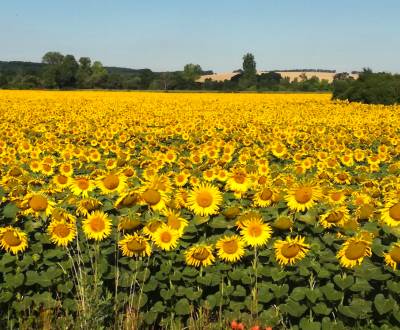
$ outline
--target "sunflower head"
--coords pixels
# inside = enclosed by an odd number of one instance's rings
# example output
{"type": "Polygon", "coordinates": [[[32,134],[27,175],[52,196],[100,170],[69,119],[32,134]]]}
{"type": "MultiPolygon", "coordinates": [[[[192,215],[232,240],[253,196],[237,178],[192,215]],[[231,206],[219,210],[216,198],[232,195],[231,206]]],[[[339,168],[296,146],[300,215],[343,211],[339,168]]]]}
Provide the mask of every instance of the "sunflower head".
{"type": "Polygon", "coordinates": [[[84,220],[82,224],[83,230],[85,234],[89,239],[93,239],[97,241],[100,241],[109,236],[110,236],[112,228],[112,224],[110,218],[104,212],[100,211],[94,211],[84,220]]]}
{"type": "Polygon", "coordinates": [[[364,257],[371,256],[372,252],[371,251],[371,239],[366,239],[360,236],[356,236],[358,237],[353,237],[348,239],[342,246],[342,247],[337,254],[337,258],[338,258],[341,265],[348,268],[352,268],[361,264],[364,258],[364,257]]]}
{"type": "Polygon", "coordinates": [[[387,253],[384,253],[384,256],[386,264],[387,265],[395,270],[397,269],[397,266],[400,262],[400,242],[399,242],[392,244],[392,245],[387,253]]]}
{"type": "Polygon", "coordinates": [[[272,230],[270,226],[262,221],[262,218],[258,217],[248,219],[244,224],[244,226],[241,230],[240,233],[242,236],[245,243],[253,247],[261,246],[265,245],[270,238],[272,234],[272,230]]]}
{"type": "Polygon", "coordinates": [[[133,257],[133,256],[137,257],[141,257],[150,256],[151,252],[151,247],[149,243],[147,238],[136,233],[132,235],[126,234],[123,238],[118,244],[121,251],[124,256],[133,257]]]}
{"type": "Polygon", "coordinates": [[[223,199],[220,191],[215,187],[210,184],[199,184],[189,193],[188,200],[188,206],[196,215],[205,216],[216,214],[218,213],[219,206],[221,205],[223,199]]]}
{"type": "Polygon", "coordinates": [[[318,200],[321,199],[322,195],[321,189],[318,186],[309,184],[298,184],[293,188],[289,190],[287,195],[285,198],[287,202],[289,209],[296,211],[305,211],[313,207],[318,200]]]}
{"type": "Polygon", "coordinates": [[[285,240],[277,240],[274,244],[275,253],[275,257],[278,262],[281,266],[292,265],[297,261],[303,259],[308,252],[310,246],[304,242],[305,238],[300,236],[297,236],[294,238],[287,236],[285,240]]]}
{"type": "Polygon", "coordinates": [[[9,227],[0,228],[0,244],[1,248],[8,252],[15,254],[22,252],[27,248],[28,244],[27,235],[23,232],[17,228],[11,226],[7,226],[9,227]]]}
{"type": "Polygon", "coordinates": [[[73,241],[76,235],[76,228],[75,223],[66,222],[65,220],[55,220],[57,221],[52,220],[47,229],[48,235],[50,236],[50,240],[57,245],[60,246],[66,247],[71,241],[73,241]]]}
{"type": "Polygon", "coordinates": [[[244,243],[242,239],[237,235],[231,236],[225,236],[217,241],[216,245],[217,251],[219,258],[225,261],[230,262],[236,262],[242,258],[245,252],[244,249],[244,243]]]}
{"type": "Polygon", "coordinates": [[[152,239],[157,246],[163,250],[168,251],[176,248],[180,236],[178,231],[174,229],[173,229],[167,225],[163,224],[163,225],[159,226],[152,236],[152,239]]]}
{"type": "Polygon", "coordinates": [[[186,251],[185,254],[185,259],[187,264],[192,266],[199,267],[201,266],[204,267],[211,265],[215,260],[215,258],[213,255],[212,250],[212,246],[210,245],[202,244],[198,244],[194,246],[193,246],[186,251]]]}

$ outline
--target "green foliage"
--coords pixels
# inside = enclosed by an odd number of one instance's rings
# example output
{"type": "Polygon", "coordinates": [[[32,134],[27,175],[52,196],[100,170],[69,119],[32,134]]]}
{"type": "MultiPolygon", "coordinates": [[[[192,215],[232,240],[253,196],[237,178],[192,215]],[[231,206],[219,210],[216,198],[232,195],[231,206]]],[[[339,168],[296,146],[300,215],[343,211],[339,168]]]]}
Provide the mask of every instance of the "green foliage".
{"type": "Polygon", "coordinates": [[[353,102],[360,102],[370,104],[377,104],[392,105],[400,102],[400,75],[387,73],[374,73],[368,69],[364,69],[364,71],[360,73],[357,80],[352,79],[342,76],[335,80],[333,84],[333,99],[346,100],[353,102]]]}

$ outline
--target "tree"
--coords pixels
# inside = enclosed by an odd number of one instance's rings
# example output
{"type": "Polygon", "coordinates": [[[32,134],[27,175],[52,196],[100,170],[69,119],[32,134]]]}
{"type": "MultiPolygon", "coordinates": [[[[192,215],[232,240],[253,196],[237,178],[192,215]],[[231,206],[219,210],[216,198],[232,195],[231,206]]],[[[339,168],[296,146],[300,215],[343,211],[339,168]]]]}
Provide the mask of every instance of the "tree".
{"type": "Polygon", "coordinates": [[[88,57],[81,57],[79,60],[79,68],[76,75],[77,80],[77,84],[79,88],[89,88],[89,79],[92,73],[91,63],[91,59],[88,57]]]}
{"type": "Polygon", "coordinates": [[[96,88],[103,87],[107,80],[108,74],[107,70],[105,69],[100,61],[95,61],[91,67],[92,73],[89,79],[90,83],[90,87],[93,88],[98,87],[96,88]]]}
{"type": "Polygon", "coordinates": [[[255,85],[256,83],[257,77],[256,64],[255,60],[254,55],[250,53],[246,53],[243,57],[243,74],[239,82],[240,87],[245,89],[255,85]]]}
{"type": "Polygon", "coordinates": [[[191,64],[186,64],[184,67],[183,75],[184,79],[189,81],[190,82],[194,82],[201,76],[203,72],[201,66],[197,64],[195,64],[189,63],[191,64]]]}
{"type": "Polygon", "coordinates": [[[66,55],[63,59],[62,63],[59,66],[59,74],[57,83],[60,88],[72,88],[76,86],[76,82],[77,80],[76,76],[79,68],[79,66],[73,55],[66,55]]]}
{"type": "Polygon", "coordinates": [[[42,63],[52,65],[60,65],[62,62],[64,58],[64,57],[61,53],[52,51],[53,52],[47,52],[42,58],[42,63]]]}

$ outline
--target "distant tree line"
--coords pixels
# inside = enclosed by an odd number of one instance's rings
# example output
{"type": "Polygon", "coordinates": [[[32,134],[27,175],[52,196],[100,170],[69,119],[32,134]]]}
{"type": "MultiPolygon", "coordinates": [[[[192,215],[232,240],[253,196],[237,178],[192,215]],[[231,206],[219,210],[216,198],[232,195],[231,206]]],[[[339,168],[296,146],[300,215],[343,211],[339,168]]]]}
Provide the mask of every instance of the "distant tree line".
{"type": "Polygon", "coordinates": [[[374,73],[369,69],[364,69],[359,75],[356,80],[344,74],[337,77],[333,83],[333,99],[347,100],[351,102],[360,102],[368,104],[386,104],[384,105],[400,104],[400,75],[381,72],[379,73],[374,73]]]}
{"type": "MultiPolygon", "coordinates": [[[[304,74],[291,81],[287,78],[282,77],[278,72],[271,71],[257,75],[256,62],[253,54],[248,53],[243,56],[242,68],[234,72],[238,73],[230,80],[218,82],[208,79],[202,83],[196,81],[201,75],[212,74],[212,71],[204,71],[199,64],[186,64],[182,71],[168,72],[154,72],[149,69],[143,69],[137,70],[133,69],[103,66],[101,62],[92,60],[88,57],[81,57],[77,60],[73,55],[64,55],[58,52],[47,52],[43,57],[41,63],[23,62],[0,62],[0,88],[17,89],[112,89],[143,90],[199,90],[232,91],[305,91],[310,92],[331,90],[332,86],[327,80],[321,80],[315,76],[309,78],[304,74]]],[[[323,72],[335,72],[330,69],[323,72]]]]}

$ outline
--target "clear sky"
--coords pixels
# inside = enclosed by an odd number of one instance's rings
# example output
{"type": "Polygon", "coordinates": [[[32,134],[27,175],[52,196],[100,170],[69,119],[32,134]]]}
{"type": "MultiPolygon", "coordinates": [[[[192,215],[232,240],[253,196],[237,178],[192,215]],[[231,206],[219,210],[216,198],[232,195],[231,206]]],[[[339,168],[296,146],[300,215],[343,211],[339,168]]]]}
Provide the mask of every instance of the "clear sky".
{"type": "Polygon", "coordinates": [[[204,0],[36,0],[1,0],[0,11],[0,60],[16,60],[39,61],[46,51],[52,50],[77,56],[88,56],[95,60],[100,60],[104,65],[169,71],[182,69],[185,63],[199,63],[203,69],[210,69],[216,72],[229,71],[240,68],[243,54],[249,52],[254,53],[258,69],[325,68],[341,71],[358,70],[367,66],[376,71],[380,70],[400,72],[400,0],[204,0]]]}

